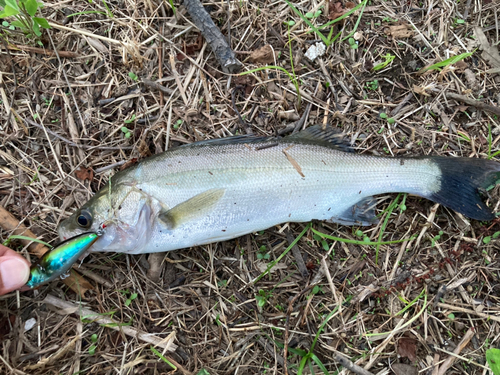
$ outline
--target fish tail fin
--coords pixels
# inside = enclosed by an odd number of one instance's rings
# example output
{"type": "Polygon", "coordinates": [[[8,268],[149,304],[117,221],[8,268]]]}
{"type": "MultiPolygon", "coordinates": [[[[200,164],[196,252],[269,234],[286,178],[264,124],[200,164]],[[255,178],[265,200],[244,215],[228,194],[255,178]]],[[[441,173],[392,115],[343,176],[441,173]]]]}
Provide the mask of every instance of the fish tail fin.
{"type": "Polygon", "coordinates": [[[432,161],[439,166],[441,172],[441,176],[440,180],[441,184],[439,191],[432,193],[428,198],[473,219],[487,221],[494,219],[495,215],[489,207],[483,202],[482,195],[500,182],[500,163],[490,160],[471,158],[431,157],[432,161]]]}

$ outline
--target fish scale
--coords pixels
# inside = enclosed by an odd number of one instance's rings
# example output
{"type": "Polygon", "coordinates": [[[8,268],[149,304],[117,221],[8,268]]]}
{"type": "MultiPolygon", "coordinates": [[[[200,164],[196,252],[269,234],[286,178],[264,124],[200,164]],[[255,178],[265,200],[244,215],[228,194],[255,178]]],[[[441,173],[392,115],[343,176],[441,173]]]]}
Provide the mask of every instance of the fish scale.
{"type": "Polygon", "coordinates": [[[177,148],[147,159],[113,176],[110,187],[106,186],[79,210],[60,225],[59,232],[62,239],[89,230],[98,230],[105,224],[105,232],[92,247],[92,251],[116,251],[132,253],[142,253],[173,250],[225,240],[287,222],[305,222],[315,219],[353,225],[368,225],[376,221],[371,205],[373,195],[396,192],[410,193],[433,200],[472,217],[484,220],[493,217],[491,211],[482,201],[477,189],[499,178],[499,164],[493,161],[463,158],[424,157],[414,158],[390,158],[356,154],[348,151],[334,139],[331,132],[312,127],[294,136],[276,139],[237,136],[232,138],[197,143],[177,148]],[[91,222],[88,227],[81,227],[77,220],[83,216],[89,216],[91,222]]]}

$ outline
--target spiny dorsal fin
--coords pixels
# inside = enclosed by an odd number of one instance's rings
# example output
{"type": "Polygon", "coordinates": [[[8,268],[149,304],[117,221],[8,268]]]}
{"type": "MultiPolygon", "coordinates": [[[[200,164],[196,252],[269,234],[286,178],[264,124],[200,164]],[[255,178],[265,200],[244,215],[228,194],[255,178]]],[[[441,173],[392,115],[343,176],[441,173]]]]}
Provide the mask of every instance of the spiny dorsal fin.
{"type": "Polygon", "coordinates": [[[189,221],[201,218],[209,214],[224,195],[226,189],[210,189],[191,198],[177,205],[168,211],[160,213],[158,217],[169,229],[173,229],[189,221]]]}
{"type": "Polygon", "coordinates": [[[315,125],[297,133],[291,135],[285,138],[286,140],[295,141],[303,143],[318,144],[332,148],[340,149],[344,151],[353,151],[349,143],[344,139],[344,135],[342,131],[336,128],[329,126],[323,127],[319,125],[315,125]]]}
{"type": "Polygon", "coordinates": [[[217,146],[239,144],[249,144],[253,143],[262,142],[275,139],[274,137],[264,137],[249,135],[238,135],[222,138],[218,138],[206,140],[198,141],[193,143],[179,146],[185,148],[185,147],[208,146],[217,146]]]}

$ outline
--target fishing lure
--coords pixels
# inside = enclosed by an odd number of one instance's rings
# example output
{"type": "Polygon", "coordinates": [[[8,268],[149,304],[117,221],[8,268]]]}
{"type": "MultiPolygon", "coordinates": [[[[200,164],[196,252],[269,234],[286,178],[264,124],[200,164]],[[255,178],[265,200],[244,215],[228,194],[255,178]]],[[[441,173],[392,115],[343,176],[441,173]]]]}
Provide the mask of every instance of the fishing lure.
{"type": "Polygon", "coordinates": [[[69,239],[50,251],[46,252],[42,257],[37,264],[32,265],[30,272],[30,277],[26,285],[29,289],[33,289],[49,282],[66,273],[77,260],[81,256],[87,251],[98,238],[100,234],[94,233],[85,233],[69,239]]]}

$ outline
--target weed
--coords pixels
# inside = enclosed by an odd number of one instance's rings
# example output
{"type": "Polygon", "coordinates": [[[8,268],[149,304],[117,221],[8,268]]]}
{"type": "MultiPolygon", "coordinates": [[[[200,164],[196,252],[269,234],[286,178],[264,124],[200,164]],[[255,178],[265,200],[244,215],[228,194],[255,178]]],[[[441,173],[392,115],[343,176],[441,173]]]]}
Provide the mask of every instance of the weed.
{"type": "Polygon", "coordinates": [[[461,55],[454,56],[443,61],[434,64],[426,68],[424,68],[419,72],[422,73],[431,70],[442,70],[439,68],[443,68],[456,63],[464,59],[473,55],[473,54],[476,50],[472,51],[474,52],[459,54],[461,55]]]}
{"type": "Polygon", "coordinates": [[[121,130],[124,134],[125,138],[129,139],[132,135],[131,131],[126,127],[124,126],[125,127],[121,127],[121,130]]]}
{"type": "Polygon", "coordinates": [[[380,113],[379,117],[383,119],[387,120],[387,122],[391,125],[393,125],[395,123],[395,119],[391,117],[387,117],[389,116],[385,113],[384,112],[380,113]]]}
{"type": "Polygon", "coordinates": [[[13,17],[16,19],[9,23],[5,20],[2,24],[12,31],[12,27],[20,29],[28,38],[37,37],[37,38],[41,36],[41,32],[40,28],[50,29],[51,27],[46,19],[41,17],[35,17],[35,15],[44,5],[36,0],[0,0],[0,7],[3,8],[0,14],[0,18],[13,17]]]}
{"type": "Polygon", "coordinates": [[[131,72],[129,72],[128,75],[132,80],[137,81],[138,81],[138,77],[135,73],[131,72]]]}
{"type": "Polygon", "coordinates": [[[378,64],[371,69],[374,71],[378,71],[383,69],[395,59],[395,55],[390,55],[392,54],[388,53],[384,56],[381,56],[386,60],[381,63],[378,64]]]}
{"type": "Polygon", "coordinates": [[[306,18],[310,19],[319,17],[322,13],[322,11],[321,10],[317,10],[317,11],[313,13],[311,12],[306,13],[305,16],[306,18]]]}
{"type": "Polygon", "coordinates": [[[431,246],[434,247],[436,242],[440,240],[442,235],[445,233],[443,231],[439,231],[438,234],[439,235],[434,236],[431,240],[431,246]]]}
{"type": "Polygon", "coordinates": [[[89,355],[94,355],[97,347],[98,338],[97,334],[92,334],[90,339],[92,343],[88,350],[89,355]]]}
{"type": "Polygon", "coordinates": [[[327,47],[333,43],[340,35],[340,33],[332,38],[333,34],[333,28],[331,28],[330,32],[327,38],[320,30],[327,28],[347,17],[354,13],[356,11],[361,8],[360,13],[353,29],[349,34],[344,40],[350,38],[356,31],[362,16],[363,12],[368,0],[365,0],[339,17],[323,25],[318,27],[312,24],[307,17],[300,12],[289,0],[285,0],[285,1],[295,14],[301,18],[314,32],[325,44],[327,47]]]}
{"type": "Polygon", "coordinates": [[[348,39],[348,43],[349,43],[351,49],[358,49],[358,45],[355,39],[351,37],[351,38],[348,39]]]}
{"type": "MultiPolygon", "coordinates": [[[[136,117],[136,116],[134,113],[131,118],[124,121],[124,123],[129,124],[135,121],[136,117]]],[[[126,132],[125,130],[124,132],[126,132]]]]}
{"type": "Polygon", "coordinates": [[[486,359],[490,368],[492,371],[494,375],[500,375],[500,349],[495,348],[491,348],[486,351],[486,359]]]}
{"type": "Polygon", "coordinates": [[[492,236],[487,236],[483,238],[483,242],[484,244],[488,244],[490,243],[492,239],[498,239],[496,238],[500,237],[500,231],[496,231],[492,236]]]}
{"type": "Polygon", "coordinates": [[[166,358],[157,350],[152,346],[150,346],[150,350],[157,356],[167,364],[175,371],[177,370],[177,367],[173,364],[166,358]]]}
{"type": "Polygon", "coordinates": [[[379,87],[379,82],[378,80],[374,80],[366,83],[366,85],[369,90],[376,91],[379,87]]]}
{"type": "Polygon", "coordinates": [[[260,260],[269,260],[270,258],[270,253],[267,252],[267,248],[265,245],[261,245],[263,246],[260,246],[259,251],[257,254],[257,258],[260,260]]]}

